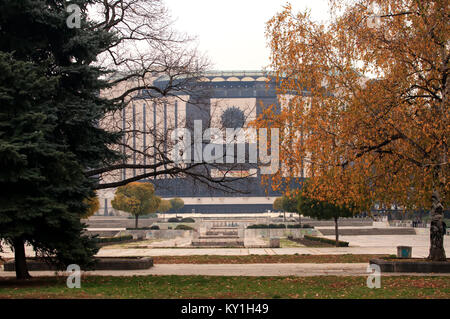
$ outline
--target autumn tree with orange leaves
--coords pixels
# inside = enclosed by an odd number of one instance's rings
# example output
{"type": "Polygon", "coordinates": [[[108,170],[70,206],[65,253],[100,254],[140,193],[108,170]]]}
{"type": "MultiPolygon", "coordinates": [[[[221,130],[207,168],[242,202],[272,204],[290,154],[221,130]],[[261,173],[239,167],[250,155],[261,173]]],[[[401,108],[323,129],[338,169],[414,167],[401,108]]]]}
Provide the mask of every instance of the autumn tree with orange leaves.
{"type": "Polygon", "coordinates": [[[449,176],[449,105],[448,96],[450,13],[448,0],[439,1],[403,0],[351,1],[331,0],[331,20],[325,24],[312,21],[308,13],[294,13],[289,5],[267,23],[267,35],[271,50],[271,61],[280,99],[286,99],[281,110],[266,109],[256,122],[257,127],[280,127],[280,161],[284,168],[272,177],[275,187],[281,187],[293,177],[308,176],[308,196],[313,199],[326,201],[338,205],[357,204],[361,209],[368,209],[376,204],[386,207],[397,205],[407,209],[431,208],[430,250],[429,260],[446,260],[443,242],[443,209],[448,206],[449,176]]]}
{"type": "Polygon", "coordinates": [[[115,196],[111,203],[114,209],[121,210],[132,214],[135,218],[135,228],[138,229],[138,222],[139,216],[151,214],[156,212],[161,202],[161,198],[155,195],[155,190],[153,184],[146,182],[133,182],[128,184],[121,186],[116,189],[115,196]]]}
{"type": "Polygon", "coordinates": [[[100,208],[100,204],[99,200],[97,196],[94,196],[83,200],[83,203],[87,205],[88,207],[85,213],[81,215],[81,218],[86,219],[90,217],[96,213],[100,208]]]}

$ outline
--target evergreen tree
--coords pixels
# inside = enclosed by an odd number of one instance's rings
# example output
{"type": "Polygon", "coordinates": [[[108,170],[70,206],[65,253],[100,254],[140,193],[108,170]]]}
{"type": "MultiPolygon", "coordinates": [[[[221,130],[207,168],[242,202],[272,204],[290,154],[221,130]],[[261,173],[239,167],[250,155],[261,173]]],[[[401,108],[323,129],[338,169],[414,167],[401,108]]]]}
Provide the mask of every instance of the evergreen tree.
{"type": "Polygon", "coordinates": [[[97,56],[114,43],[114,34],[96,27],[86,19],[86,6],[94,1],[71,1],[81,8],[81,28],[69,28],[65,21],[69,15],[65,8],[66,0],[0,0],[0,164],[0,186],[3,191],[0,197],[0,238],[13,248],[15,255],[16,277],[22,280],[29,277],[25,257],[25,245],[30,244],[39,255],[49,258],[62,268],[69,264],[88,265],[96,251],[95,245],[87,237],[82,235],[85,226],[80,221],[80,216],[86,213],[88,206],[84,199],[93,197],[97,180],[87,177],[84,172],[87,168],[99,166],[117,159],[119,155],[106,147],[118,141],[120,135],[107,132],[98,127],[98,122],[106,112],[121,108],[121,104],[99,97],[99,91],[108,88],[108,84],[101,79],[107,71],[94,65],[97,56]]]}

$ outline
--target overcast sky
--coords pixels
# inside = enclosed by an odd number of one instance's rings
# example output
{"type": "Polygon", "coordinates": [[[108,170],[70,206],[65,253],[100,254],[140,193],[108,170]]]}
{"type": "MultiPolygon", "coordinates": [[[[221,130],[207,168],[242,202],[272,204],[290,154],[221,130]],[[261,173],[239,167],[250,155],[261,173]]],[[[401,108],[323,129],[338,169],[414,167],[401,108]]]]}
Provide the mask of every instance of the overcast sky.
{"type": "MultiPolygon", "coordinates": [[[[269,65],[269,52],[265,35],[265,23],[288,2],[285,0],[170,0],[164,0],[171,13],[172,17],[177,20],[175,26],[177,30],[197,37],[200,50],[208,56],[213,64],[213,70],[259,70],[269,65]]],[[[326,20],[328,15],[328,0],[292,0],[292,7],[298,11],[302,11],[307,8],[311,10],[312,18],[316,20],[326,20]]]]}

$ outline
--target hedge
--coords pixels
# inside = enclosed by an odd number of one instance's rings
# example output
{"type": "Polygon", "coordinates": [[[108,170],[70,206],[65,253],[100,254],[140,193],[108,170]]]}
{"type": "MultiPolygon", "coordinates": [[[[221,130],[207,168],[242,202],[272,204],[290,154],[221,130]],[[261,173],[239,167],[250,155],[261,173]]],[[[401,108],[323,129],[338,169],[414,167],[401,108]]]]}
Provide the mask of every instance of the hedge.
{"type": "Polygon", "coordinates": [[[130,240],[134,239],[132,235],[124,235],[126,236],[114,237],[106,237],[98,238],[100,237],[94,238],[93,237],[93,241],[97,243],[103,243],[118,242],[130,240]]]}
{"type": "Polygon", "coordinates": [[[287,228],[313,228],[315,227],[307,224],[294,224],[292,225],[287,225],[287,228]]]}
{"type": "Polygon", "coordinates": [[[150,227],[133,228],[126,228],[126,230],[160,230],[160,227],[158,225],[154,225],[150,227]]]}
{"type": "Polygon", "coordinates": [[[247,226],[247,229],[284,229],[289,228],[291,229],[296,228],[294,229],[303,228],[313,228],[315,227],[305,224],[306,225],[296,224],[290,225],[292,224],[287,225],[283,224],[253,224],[255,225],[251,225],[247,226]]]}
{"type": "Polygon", "coordinates": [[[269,229],[267,228],[276,229],[282,229],[286,228],[286,225],[282,224],[253,224],[255,225],[251,225],[247,226],[247,229],[269,229]]]}
{"type": "Polygon", "coordinates": [[[168,221],[170,223],[182,223],[180,222],[187,223],[195,223],[195,220],[192,218],[179,218],[171,217],[173,218],[169,218],[168,221]]]}
{"type": "Polygon", "coordinates": [[[192,230],[195,229],[187,225],[177,225],[175,229],[176,230],[192,230]]]}
{"type": "MultiPolygon", "coordinates": [[[[309,240],[316,241],[317,241],[334,245],[336,244],[336,241],[332,239],[325,238],[312,236],[306,235],[304,235],[304,238],[309,240]]],[[[339,247],[347,247],[349,246],[349,242],[341,241],[339,241],[338,244],[339,247]]]]}

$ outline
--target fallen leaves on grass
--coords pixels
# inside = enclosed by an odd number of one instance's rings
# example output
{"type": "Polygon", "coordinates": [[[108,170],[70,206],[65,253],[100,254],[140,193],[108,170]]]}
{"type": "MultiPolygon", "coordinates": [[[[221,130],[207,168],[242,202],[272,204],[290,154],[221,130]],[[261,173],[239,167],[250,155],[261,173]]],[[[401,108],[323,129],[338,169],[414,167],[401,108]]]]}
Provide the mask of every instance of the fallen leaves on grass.
{"type": "Polygon", "coordinates": [[[362,255],[344,254],[342,255],[254,255],[232,256],[210,255],[175,256],[157,256],[153,257],[155,264],[241,264],[264,263],[364,263],[368,263],[370,259],[381,258],[385,257],[387,255],[362,255]]]}

